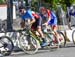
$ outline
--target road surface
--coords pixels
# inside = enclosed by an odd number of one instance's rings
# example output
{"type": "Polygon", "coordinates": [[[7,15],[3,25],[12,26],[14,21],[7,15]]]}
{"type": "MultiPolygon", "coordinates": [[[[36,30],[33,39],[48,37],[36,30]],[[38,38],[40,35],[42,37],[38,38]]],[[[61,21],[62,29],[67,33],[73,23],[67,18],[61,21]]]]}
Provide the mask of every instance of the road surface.
{"type": "Polygon", "coordinates": [[[45,50],[39,50],[36,54],[32,55],[25,54],[25,53],[21,51],[19,52],[14,52],[9,56],[4,56],[7,57],[75,57],[75,45],[70,45],[72,46],[66,46],[65,48],[61,48],[55,51],[45,50]]]}

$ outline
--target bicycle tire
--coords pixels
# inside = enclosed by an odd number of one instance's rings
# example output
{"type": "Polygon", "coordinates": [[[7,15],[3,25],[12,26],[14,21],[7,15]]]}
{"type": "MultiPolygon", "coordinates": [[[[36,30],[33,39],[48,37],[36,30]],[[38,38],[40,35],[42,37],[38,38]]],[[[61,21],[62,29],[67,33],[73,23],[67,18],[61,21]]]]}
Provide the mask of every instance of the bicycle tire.
{"type": "Polygon", "coordinates": [[[59,47],[59,45],[57,37],[52,33],[48,33],[48,36],[47,36],[50,41],[50,46],[49,44],[50,50],[57,50],[59,47]]]}
{"type": "MultiPolygon", "coordinates": [[[[34,54],[38,51],[39,47],[38,48],[39,43],[37,39],[32,36],[34,35],[30,35],[30,36],[28,35],[22,35],[19,40],[20,46],[22,50],[26,53],[32,55],[30,54],[34,54]],[[36,47],[34,51],[32,49],[31,51],[26,49],[26,45],[21,42],[23,42],[23,38],[26,37],[27,38],[29,36],[30,38],[31,39],[32,39],[31,41],[26,40],[27,41],[31,43],[31,45],[35,44],[31,42],[33,42],[32,40],[33,40],[35,41],[36,45],[36,47]]],[[[25,40],[24,40],[24,41],[25,41],[25,40]]]]}
{"type": "MultiPolygon", "coordinates": [[[[0,39],[1,41],[0,42],[4,42],[3,43],[3,48],[5,49],[8,48],[8,50],[2,51],[0,52],[5,56],[7,56],[11,54],[13,50],[14,46],[12,40],[7,36],[1,36],[0,39]],[[7,40],[8,42],[9,43],[6,42],[7,40]],[[5,39],[5,43],[4,41],[5,39]],[[3,39],[4,39],[4,40],[3,41],[3,39]]],[[[1,44],[2,44],[2,43],[1,43],[1,44]]]]}
{"type": "Polygon", "coordinates": [[[75,45],[75,37],[74,39],[75,34],[74,36],[75,30],[73,30],[72,35],[72,40],[75,45]]]}
{"type": "Polygon", "coordinates": [[[60,47],[65,47],[66,43],[66,39],[64,34],[62,33],[64,32],[58,31],[58,35],[59,33],[60,37],[61,35],[64,42],[61,43],[60,47]]]}

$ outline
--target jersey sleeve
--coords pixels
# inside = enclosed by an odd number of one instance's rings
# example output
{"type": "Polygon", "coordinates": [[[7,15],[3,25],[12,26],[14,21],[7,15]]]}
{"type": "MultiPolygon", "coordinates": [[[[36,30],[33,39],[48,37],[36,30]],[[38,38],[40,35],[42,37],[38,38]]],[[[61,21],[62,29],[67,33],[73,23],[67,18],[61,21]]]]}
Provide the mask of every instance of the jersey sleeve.
{"type": "Polygon", "coordinates": [[[28,13],[32,20],[33,18],[34,20],[34,16],[32,15],[32,11],[28,11],[28,13]]]}
{"type": "Polygon", "coordinates": [[[37,14],[35,13],[32,13],[33,16],[38,19],[39,18],[41,17],[37,14]]]}
{"type": "Polygon", "coordinates": [[[51,11],[49,10],[47,10],[48,16],[48,18],[51,17],[51,11]]]}

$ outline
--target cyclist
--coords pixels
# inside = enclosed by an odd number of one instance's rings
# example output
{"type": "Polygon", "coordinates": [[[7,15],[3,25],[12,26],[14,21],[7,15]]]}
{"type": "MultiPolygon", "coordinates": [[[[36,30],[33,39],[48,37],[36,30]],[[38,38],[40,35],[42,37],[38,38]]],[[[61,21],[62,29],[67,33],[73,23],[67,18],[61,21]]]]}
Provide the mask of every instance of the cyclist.
{"type": "Polygon", "coordinates": [[[75,16],[75,6],[71,6],[69,12],[70,17],[71,16],[75,16]]]}
{"type": "Polygon", "coordinates": [[[23,6],[21,9],[20,7],[21,19],[22,17],[21,27],[24,28],[25,28],[25,19],[29,19],[31,25],[32,24],[35,22],[35,19],[33,15],[32,16],[32,11],[30,9],[26,10],[23,6]]]}
{"type": "Polygon", "coordinates": [[[40,20],[42,20],[39,14],[33,13],[32,14],[35,18],[36,20],[34,24],[33,22],[32,28],[36,30],[37,34],[40,35],[43,41],[41,45],[43,47],[48,45],[48,43],[47,43],[44,35],[42,31],[41,24],[42,26],[42,21],[40,20]]]}
{"type": "MultiPolygon", "coordinates": [[[[42,31],[39,27],[41,26],[41,21],[40,23],[41,20],[40,15],[35,13],[34,11],[30,10],[30,9],[26,11],[26,10],[22,8],[21,11],[22,16],[21,16],[23,20],[22,24],[23,22],[23,25],[24,25],[23,21],[24,23],[24,20],[28,18],[32,19],[32,22],[29,24],[32,24],[31,28],[34,30],[38,31],[38,32],[40,35],[43,41],[43,44],[42,42],[41,46],[45,46],[49,44],[46,43],[45,37],[43,35],[42,31]],[[35,21],[34,22],[34,20],[35,20],[35,21]]],[[[24,27],[24,26],[23,26],[23,27],[24,27]]]]}
{"type": "MultiPolygon", "coordinates": [[[[46,7],[40,7],[39,11],[40,9],[40,15],[42,19],[42,21],[43,23],[41,24],[45,24],[48,28],[48,25],[50,25],[54,32],[54,33],[57,37],[58,39],[60,37],[57,32],[57,18],[55,14],[53,13],[55,12],[49,11],[51,10],[44,8],[46,7]]],[[[60,38],[60,40],[61,40],[61,39],[60,38]]]]}

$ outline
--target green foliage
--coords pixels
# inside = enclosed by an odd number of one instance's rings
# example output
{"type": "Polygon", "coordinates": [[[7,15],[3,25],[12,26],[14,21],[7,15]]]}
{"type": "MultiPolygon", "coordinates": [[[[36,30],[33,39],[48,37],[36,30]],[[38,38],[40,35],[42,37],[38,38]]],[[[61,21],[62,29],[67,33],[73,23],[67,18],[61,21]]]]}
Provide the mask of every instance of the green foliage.
{"type": "Polygon", "coordinates": [[[4,3],[3,2],[3,0],[0,0],[0,4],[4,3]]]}
{"type": "Polygon", "coordinates": [[[6,2],[6,0],[0,0],[0,4],[5,4],[6,2]]]}
{"type": "Polygon", "coordinates": [[[51,4],[53,9],[56,9],[58,4],[60,4],[64,10],[66,10],[66,6],[70,6],[70,5],[75,3],[75,0],[43,0],[47,3],[50,3],[51,4]]]}
{"type": "Polygon", "coordinates": [[[38,3],[39,5],[39,2],[43,5],[47,7],[47,8],[51,8],[56,10],[57,9],[57,5],[60,4],[65,11],[66,9],[66,7],[72,5],[70,4],[74,4],[75,2],[75,0],[32,0],[32,6],[39,7],[38,3]],[[40,2],[40,1],[41,1],[42,2],[40,2]],[[51,5],[51,6],[50,7],[50,5],[51,5]]]}

